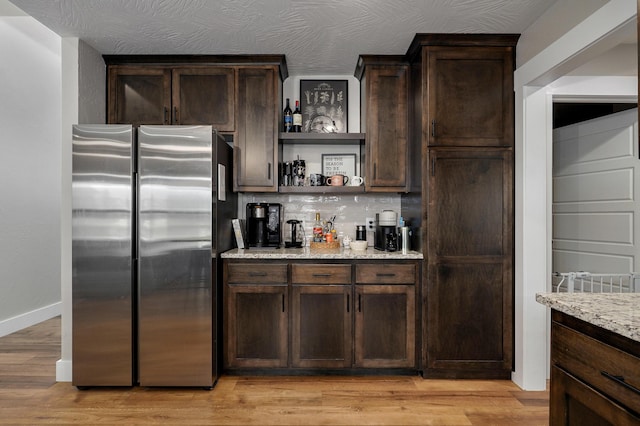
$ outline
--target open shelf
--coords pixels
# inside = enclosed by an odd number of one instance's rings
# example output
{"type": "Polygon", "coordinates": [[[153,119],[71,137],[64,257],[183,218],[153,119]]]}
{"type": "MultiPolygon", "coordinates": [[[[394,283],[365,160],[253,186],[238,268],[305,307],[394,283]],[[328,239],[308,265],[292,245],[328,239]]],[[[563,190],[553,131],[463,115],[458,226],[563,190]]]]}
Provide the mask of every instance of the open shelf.
{"type": "Polygon", "coordinates": [[[345,194],[364,193],[364,186],[279,186],[279,193],[301,193],[307,194],[311,193],[330,194],[345,194]]]}
{"type": "Polygon", "coordinates": [[[329,144],[352,143],[361,143],[365,138],[365,133],[280,133],[279,136],[280,142],[284,144],[329,144]]]}

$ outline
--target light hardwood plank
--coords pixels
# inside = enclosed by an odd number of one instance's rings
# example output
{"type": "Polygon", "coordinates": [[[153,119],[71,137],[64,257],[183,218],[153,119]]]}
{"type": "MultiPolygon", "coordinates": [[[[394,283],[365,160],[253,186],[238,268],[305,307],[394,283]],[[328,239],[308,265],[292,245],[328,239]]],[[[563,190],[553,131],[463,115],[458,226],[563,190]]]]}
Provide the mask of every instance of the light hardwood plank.
{"type": "Polygon", "coordinates": [[[364,425],[548,425],[548,392],[525,392],[509,381],[457,380],[425,380],[418,376],[365,377],[343,376],[283,377],[223,376],[213,390],[170,388],[97,388],[81,391],[68,383],[55,383],[55,363],[60,357],[60,319],[56,318],[0,339],[0,425],[63,424],[67,425],[108,424],[116,425],[135,424],[227,425],[232,424],[263,425],[364,425]]]}

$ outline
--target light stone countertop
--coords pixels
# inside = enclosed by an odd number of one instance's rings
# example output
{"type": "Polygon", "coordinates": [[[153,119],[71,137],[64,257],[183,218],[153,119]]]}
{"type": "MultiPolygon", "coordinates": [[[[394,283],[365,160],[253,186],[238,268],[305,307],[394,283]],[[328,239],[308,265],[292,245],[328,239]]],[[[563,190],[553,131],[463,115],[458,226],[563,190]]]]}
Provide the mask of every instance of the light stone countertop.
{"type": "Polygon", "coordinates": [[[640,293],[537,293],[536,301],[551,308],[631,339],[640,342],[640,293]]]}
{"type": "Polygon", "coordinates": [[[391,252],[379,251],[370,246],[365,250],[360,251],[342,248],[335,250],[312,250],[308,247],[294,249],[290,248],[267,249],[263,248],[239,249],[232,249],[221,254],[222,259],[330,259],[338,260],[345,259],[378,259],[382,260],[389,259],[397,260],[408,259],[423,259],[422,253],[415,251],[410,251],[403,255],[401,251],[391,252]]]}

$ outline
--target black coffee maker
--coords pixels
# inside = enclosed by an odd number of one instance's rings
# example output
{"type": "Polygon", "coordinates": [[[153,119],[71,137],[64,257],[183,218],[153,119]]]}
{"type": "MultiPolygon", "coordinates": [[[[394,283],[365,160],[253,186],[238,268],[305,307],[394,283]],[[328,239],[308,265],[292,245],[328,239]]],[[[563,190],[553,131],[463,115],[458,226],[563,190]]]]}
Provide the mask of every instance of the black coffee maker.
{"type": "Polygon", "coordinates": [[[374,248],[378,250],[394,252],[398,249],[397,226],[397,215],[395,211],[389,210],[385,210],[379,214],[376,214],[376,220],[377,224],[375,229],[374,248]]]}
{"type": "Polygon", "coordinates": [[[281,243],[281,226],[280,222],[281,212],[281,204],[275,203],[248,203],[246,207],[246,232],[248,243],[248,247],[279,247],[281,243]]]}

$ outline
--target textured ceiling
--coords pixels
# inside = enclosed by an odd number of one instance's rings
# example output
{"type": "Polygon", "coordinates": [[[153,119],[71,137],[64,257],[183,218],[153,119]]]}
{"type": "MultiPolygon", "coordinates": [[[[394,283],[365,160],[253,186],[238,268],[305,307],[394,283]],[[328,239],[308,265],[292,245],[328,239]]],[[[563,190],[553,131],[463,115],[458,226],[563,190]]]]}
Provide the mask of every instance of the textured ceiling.
{"type": "Polygon", "coordinates": [[[285,54],[290,75],[352,74],[359,54],[404,54],[416,33],[521,33],[556,0],[208,0],[9,0],[14,4],[61,36],[79,37],[103,54],[285,54]]]}

